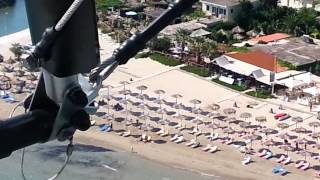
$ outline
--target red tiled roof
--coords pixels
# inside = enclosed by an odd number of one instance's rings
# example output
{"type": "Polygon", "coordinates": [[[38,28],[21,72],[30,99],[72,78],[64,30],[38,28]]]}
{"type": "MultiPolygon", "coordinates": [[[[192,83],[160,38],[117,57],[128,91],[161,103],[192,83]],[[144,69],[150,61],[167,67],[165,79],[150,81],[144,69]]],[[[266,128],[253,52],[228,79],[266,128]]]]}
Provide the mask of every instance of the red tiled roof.
{"type": "Polygon", "coordinates": [[[268,35],[255,38],[249,40],[249,41],[260,42],[258,41],[266,42],[268,42],[266,43],[276,41],[278,40],[285,39],[290,37],[290,35],[283,33],[277,33],[269,35],[268,35]]]}
{"type": "Polygon", "coordinates": [[[242,53],[229,53],[225,55],[235,59],[252,65],[274,72],[282,72],[287,70],[287,68],[284,68],[282,67],[277,63],[276,57],[270,54],[265,53],[261,51],[250,51],[252,52],[242,53]]]}

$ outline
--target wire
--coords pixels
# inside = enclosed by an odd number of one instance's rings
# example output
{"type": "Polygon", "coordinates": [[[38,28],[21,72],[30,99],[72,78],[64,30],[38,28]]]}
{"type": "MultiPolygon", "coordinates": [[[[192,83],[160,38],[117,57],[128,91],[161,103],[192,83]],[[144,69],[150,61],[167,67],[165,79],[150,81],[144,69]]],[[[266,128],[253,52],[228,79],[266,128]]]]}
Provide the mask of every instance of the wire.
{"type": "Polygon", "coordinates": [[[61,31],[62,29],[65,25],[70,19],[72,16],[77,10],[80,6],[84,0],[75,0],[65,13],[63,16],[55,26],[55,30],[57,31],[61,31]]]}

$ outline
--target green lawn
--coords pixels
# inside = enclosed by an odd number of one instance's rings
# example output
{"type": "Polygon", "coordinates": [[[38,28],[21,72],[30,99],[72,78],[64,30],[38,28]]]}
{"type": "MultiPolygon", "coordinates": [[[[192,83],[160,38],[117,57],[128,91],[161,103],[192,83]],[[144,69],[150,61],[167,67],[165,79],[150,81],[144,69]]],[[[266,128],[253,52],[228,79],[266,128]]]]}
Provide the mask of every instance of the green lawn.
{"type": "Polygon", "coordinates": [[[219,79],[212,79],[212,81],[219,84],[227,87],[241,92],[242,91],[248,90],[247,89],[245,86],[240,86],[235,84],[231,84],[233,85],[220,81],[219,79]]]}
{"type": "Polygon", "coordinates": [[[226,49],[230,52],[233,52],[246,53],[250,51],[251,50],[246,47],[229,47],[226,49]]]}
{"type": "Polygon", "coordinates": [[[146,58],[150,56],[150,53],[146,52],[142,52],[144,53],[139,53],[134,57],[137,58],[146,58]]]}
{"type": "Polygon", "coordinates": [[[159,53],[152,53],[148,56],[152,59],[162,64],[169,66],[176,66],[182,64],[179,61],[173,58],[163,55],[159,53]]]}
{"type": "Polygon", "coordinates": [[[97,9],[101,9],[111,7],[115,7],[115,8],[119,7],[123,5],[123,2],[120,0],[96,0],[96,5],[97,9]]]}
{"type": "Polygon", "coordinates": [[[246,93],[247,95],[252,96],[258,98],[264,99],[275,98],[275,97],[268,93],[263,92],[259,91],[258,90],[258,94],[256,91],[250,91],[246,93]]]}
{"type": "Polygon", "coordinates": [[[199,67],[191,65],[186,66],[182,67],[181,68],[181,69],[186,71],[189,72],[196,74],[202,77],[209,77],[209,72],[207,68],[199,67]]]}

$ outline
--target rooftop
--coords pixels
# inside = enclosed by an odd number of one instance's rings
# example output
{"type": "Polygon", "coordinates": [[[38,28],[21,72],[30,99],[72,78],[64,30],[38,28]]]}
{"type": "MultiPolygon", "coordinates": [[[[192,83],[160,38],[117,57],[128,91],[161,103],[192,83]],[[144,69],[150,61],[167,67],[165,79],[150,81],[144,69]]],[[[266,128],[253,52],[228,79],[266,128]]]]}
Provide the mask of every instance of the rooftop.
{"type": "Polygon", "coordinates": [[[284,68],[277,64],[276,66],[276,57],[270,54],[262,52],[263,51],[250,51],[252,52],[242,53],[229,53],[225,55],[232,58],[233,58],[246,63],[250,64],[269,71],[274,72],[282,72],[287,70],[288,69],[284,68]]]}
{"type": "Polygon", "coordinates": [[[292,64],[296,66],[299,66],[312,63],[318,60],[320,60],[320,45],[316,44],[310,44],[305,42],[300,38],[291,38],[283,40],[282,40],[276,43],[262,44],[257,44],[251,49],[258,50],[268,53],[269,53],[292,64]]]}
{"type": "MultiPolygon", "coordinates": [[[[200,2],[204,2],[208,3],[215,4],[223,6],[231,6],[236,5],[240,3],[240,0],[200,0],[200,2]]],[[[255,0],[248,0],[252,2],[257,1],[255,0]]]]}
{"type": "Polygon", "coordinates": [[[264,36],[257,37],[249,40],[249,41],[254,42],[258,42],[260,41],[268,43],[270,42],[277,41],[283,39],[289,38],[290,36],[290,35],[283,33],[274,33],[276,34],[272,34],[264,36]]]}

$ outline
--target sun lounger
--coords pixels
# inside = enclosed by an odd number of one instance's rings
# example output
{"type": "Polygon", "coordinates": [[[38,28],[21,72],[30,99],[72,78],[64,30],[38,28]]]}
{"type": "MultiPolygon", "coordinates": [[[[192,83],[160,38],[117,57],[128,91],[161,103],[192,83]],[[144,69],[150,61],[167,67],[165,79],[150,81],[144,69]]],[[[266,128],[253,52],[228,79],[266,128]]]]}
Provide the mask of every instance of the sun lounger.
{"type": "Polygon", "coordinates": [[[196,143],[192,143],[194,144],[189,147],[193,148],[198,148],[200,146],[200,142],[194,142],[196,143]]]}
{"type": "Polygon", "coordinates": [[[190,134],[194,134],[199,132],[198,128],[194,127],[193,130],[188,132],[190,134]]]}
{"type": "Polygon", "coordinates": [[[173,142],[177,143],[181,143],[185,141],[183,136],[181,136],[177,138],[178,139],[173,142]]]}
{"type": "Polygon", "coordinates": [[[194,135],[198,136],[202,134],[202,133],[203,132],[199,131],[194,134],[194,135]]]}
{"type": "Polygon", "coordinates": [[[280,113],[278,114],[277,114],[273,117],[276,119],[278,119],[287,115],[286,113],[280,113]]]}
{"type": "Polygon", "coordinates": [[[111,127],[109,125],[105,124],[104,124],[100,126],[100,131],[108,132],[111,131],[111,127]]]}
{"type": "Polygon", "coordinates": [[[231,137],[229,140],[225,141],[226,146],[227,145],[231,145],[233,143],[233,139],[231,137]]]}
{"type": "Polygon", "coordinates": [[[214,132],[210,133],[210,135],[206,136],[209,140],[213,141],[217,139],[218,139],[219,135],[218,133],[212,133],[214,132]]]}
{"type": "Polygon", "coordinates": [[[277,160],[278,163],[280,163],[286,159],[286,156],[285,155],[281,155],[277,160]]]}
{"type": "Polygon", "coordinates": [[[283,167],[280,165],[278,165],[274,167],[272,171],[274,175],[275,174],[283,175],[288,172],[287,171],[284,167],[283,167]]]}
{"type": "Polygon", "coordinates": [[[157,135],[161,135],[161,134],[165,133],[165,130],[163,129],[159,130],[161,131],[156,132],[157,135]]]}
{"type": "Polygon", "coordinates": [[[242,164],[243,165],[247,165],[251,162],[251,158],[249,155],[247,158],[246,156],[242,162],[241,160],[242,164]]]}
{"type": "Polygon", "coordinates": [[[283,121],[291,117],[291,116],[287,114],[288,115],[283,116],[277,119],[280,121],[283,121]]]}
{"type": "Polygon", "coordinates": [[[181,131],[185,129],[186,129],[186,125],[185,125],[181,127],[176,128],[181,131]]]}
{"type": "Polygon", "coordinates": [[[310,166],[310,164],[311,163],[307,162],[303,164],[299,169],[303,170],[307,170],[310,166]]]}
{"type": "Polygon", "coordinates": [[[314,177],[319,178],[320,178],[320,171],[315,171],[314,173],[314,177]]]}
{"type": "Polygon", "coordinates": [[[163,133],[159,135],[162,137],[164,137],[169,135],[169,130],[168,130],[163,133]]]}
{"type": "Polygon", "coordinates": [[[216,146],[211,147],[208,151],[209,153],[213,153],[217,151],[218,149],[218,147],[216,146]]]}
{"type": "Polygon", "coordinates": [[[0,90],[0,97],[1,99],[5,99],[9,97],[8,93],[7,92],[2,90],[1,92],[0,90]]]}
{"type": "Polygon", "coordinates": [[[212,146],[211,144],[207,144],[207,146],[201,149],[204,151],[208,151],[212,146]]]}
{"type": "Polygon", "coordinates": [[[268,151],[264,157],[265,159],[269,159],[272,158],[273,154],[271,151],[268,151]]]}
{"type": "Polygon", "coordinates": [[[190,146],[194,144],[195,142],[196,144],[196,140],[195,139],[191,139],[188,143],[184,144],[187,146],[190,146]]]}
{"type": "Polygon", "coordinates": [[[169,140],[171,141],[175,141],[179,136],[180,135],[176,134],[169,140]]]}
{"type": "Polygon", "coordinates": [[[265,156],[268,151],[265,149],[263,149],[260,153],[259,151],[255,154],[260,157],[261,157],[265,156]]]}
{"type": "Polygon", "coordinates": [[[288,156],[287,159],[286,157],[282,163],[284,165],[286,165],[290,163],[291,161],[291,157],[288,156]]]}
{"type": "Polygon", "coordinates": [[[182,127],[182,123],[180,121],[178,124],[173,127],[177,129],[181,127],[182,127]]]}
{"type": "Polygon", "coordinates": [[[122,136],[125,137],[129,137],[131,135],[131,131],[126,131],[128,132],[124,132],[122,136]]]}
{"type": "Polygon", "coordinates": [[[97,123],[96,122],[95,120],[91,120],[90,123],[91,126],[93,126],[97,123]]]}
{"type": "Polygon", "coordinates": [[[17,102],[15,98],[11,96],[8,97],[4,99],[5,101],[5,102],[9,103],[13,103],[17,102]]]}
{"type": "Polygon", "coordinates": [[[295,167],[299,169],[300,168],[304,165],[305,161],[299,160],[301,161],[297,161],[295,165],[295,167]]]}

